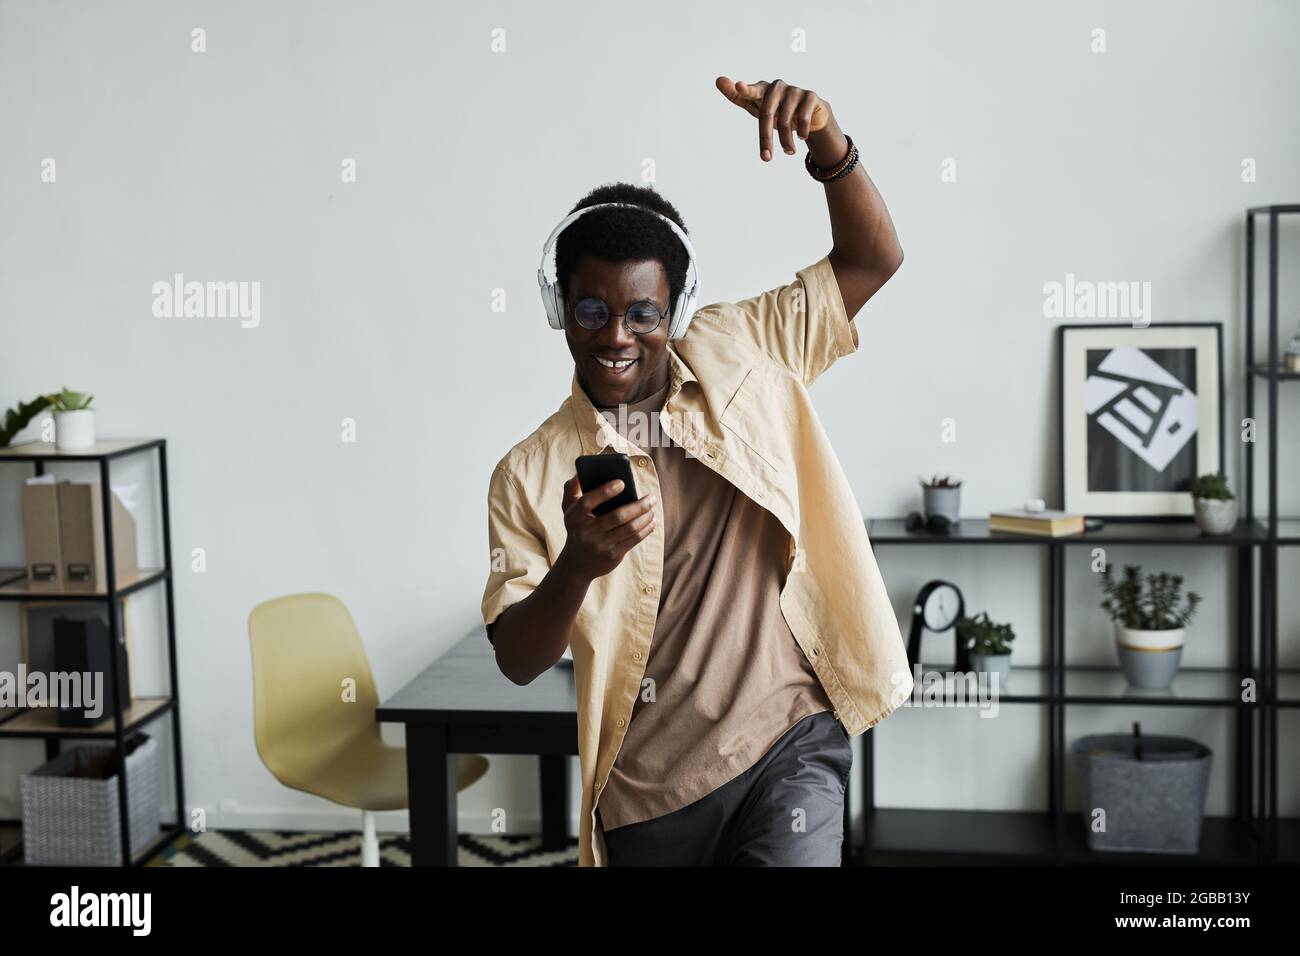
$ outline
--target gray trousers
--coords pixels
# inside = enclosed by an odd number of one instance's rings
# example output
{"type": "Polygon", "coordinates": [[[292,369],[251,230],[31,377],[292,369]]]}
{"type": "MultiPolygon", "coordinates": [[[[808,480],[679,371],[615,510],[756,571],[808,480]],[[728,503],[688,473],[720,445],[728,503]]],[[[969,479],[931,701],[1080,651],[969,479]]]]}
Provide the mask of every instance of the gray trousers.
{"type": "Polygon", "coordinates": [[[851,770],[852,752],[848,732],[830,710],[807,716],[792,726],[753,767],[696,801],[668,814],[603,832],[609,866],[841,866],[845,791],[851,770]]]}

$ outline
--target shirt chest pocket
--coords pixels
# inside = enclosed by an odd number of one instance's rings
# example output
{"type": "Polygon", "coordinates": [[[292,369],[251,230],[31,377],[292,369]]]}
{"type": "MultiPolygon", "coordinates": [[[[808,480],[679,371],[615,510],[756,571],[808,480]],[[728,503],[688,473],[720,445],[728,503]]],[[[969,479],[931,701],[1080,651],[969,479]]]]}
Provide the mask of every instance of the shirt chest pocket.
{"type": "Polygon", "coordinates": [[[767,468],[779,473],[788,472],[791,468],[788,415],[789,405],[784,396],[784,383],[775,369],[768,363],[760,361],[750,368],[718,420],[726,433],[738,440],[741,445],[759,459],[767,468]]]}

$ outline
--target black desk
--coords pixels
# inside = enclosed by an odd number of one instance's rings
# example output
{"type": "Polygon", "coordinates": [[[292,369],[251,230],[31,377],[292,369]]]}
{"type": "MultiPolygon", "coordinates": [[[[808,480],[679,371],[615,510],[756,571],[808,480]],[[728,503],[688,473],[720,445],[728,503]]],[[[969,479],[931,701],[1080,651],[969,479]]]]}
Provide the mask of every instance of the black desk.
{"type": "MultiPolygon", "coordinates": [[[[412,862],[414,866],[457,866],[457,753],[539,754],[544,849],[559,850],[568,846],[569,793],[565,758],[577,754],[576,690],[571,664],[564,662],[524,686],[515,685],[500,673],[485,629],[480,628],[466,637],[376,710],[377,721],[405,724],[412,862]]],[[[846,791],[844,857],[846,866],[853,859],[848,796],[846,791]]]]}
{"type": "Polygon", "coordinates": [[[376,720],[405,724],[412,862],[413,866],[457,866],[457,754],[537,754],[540,758],[543,834],[543,848],[562,850],[569,844],[569,813],[567,757],[578,753],[575,685],[571,664],[563,662],[527,685],[516,685],[500,673],[486,632],[482,627],[466,637],[377,709],[376,720]]]}

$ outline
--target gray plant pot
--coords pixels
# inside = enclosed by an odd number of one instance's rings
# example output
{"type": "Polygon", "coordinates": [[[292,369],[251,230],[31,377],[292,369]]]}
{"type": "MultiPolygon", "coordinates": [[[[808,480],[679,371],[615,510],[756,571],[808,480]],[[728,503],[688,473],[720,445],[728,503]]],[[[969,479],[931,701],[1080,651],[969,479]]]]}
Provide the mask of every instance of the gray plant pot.
{"type": "Polygon", "coordinates": [[[997,686],[999,690],[1006,689],[1011,670],[1011,652],[1005,654],[987,655],[971,653],[970,657],[972,668],[977,672],[992,674],[997,674],[997,686]]]}
{"type": "Polygon", "coordinates": [[[1094,735],[1077,739],[1071,746],[1080,771],[1082,810],[1089,849],[1101,851],[1191,854],[1198,852],[1212,757],[1210,749],[1196,740],[1169,736],[1143,736],[1142,741],[1144,760],[1135,759],[1135,737],[1120,735],[1094,735]],[[1096,831],[1094,810],[1104,810],[1104,830],[1096,831]]]}
{"type": "Polygon", "coordinates": [[[1209,499],[1193,497],[1195,520],[1204,533],[1218,535],[1230,533],[1234,529],[1238,519],[1238,502],[1236,498],[1223,500],[1219,499],[1209,499]]]}
{"type": "Polygon", "coordinates": [[[1121,670],[1129,686],[1135,689],[1155,691],[1166,691],[1170,689],[1173,680],[1176,676],[1181,662],[1182,647],[1164,650],[1131,649],[1117,645],[1116,649],[1121,670]]]}
{"type": "Polygon", "coordinates": [[[1152,630],[1127,628],[1118,622],[1114,622],[1116,649],[1119,665],[1130,687],[1141,690],[1167,691],[1178,671],[1186,635],[1186,628],[1152,630]]]}
{"type": "Polygon", "coordinates": [[[960,486],[952,487],[935,487],[923,486],[923,507],[927,517],[935,514],[946,516],[954,525],[960,521],[960,486]]]}

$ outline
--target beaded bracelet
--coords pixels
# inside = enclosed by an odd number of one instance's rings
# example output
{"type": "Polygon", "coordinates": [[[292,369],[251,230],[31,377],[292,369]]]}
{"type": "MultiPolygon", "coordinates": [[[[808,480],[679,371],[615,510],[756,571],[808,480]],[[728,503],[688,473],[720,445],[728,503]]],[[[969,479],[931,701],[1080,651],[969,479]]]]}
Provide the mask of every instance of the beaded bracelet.
{"type": "Polygon", "coordinates": [[[859,158],[859,152],[851,137],[846,133],[845,138],[849,147],[844,158],[835,166],[828,169],[822,169],[813,163],[810,150],[805,157],[805,166],[810,175],[818,181],[824,183],[836,180],[850,173],[857,165],[859,158]]]}

